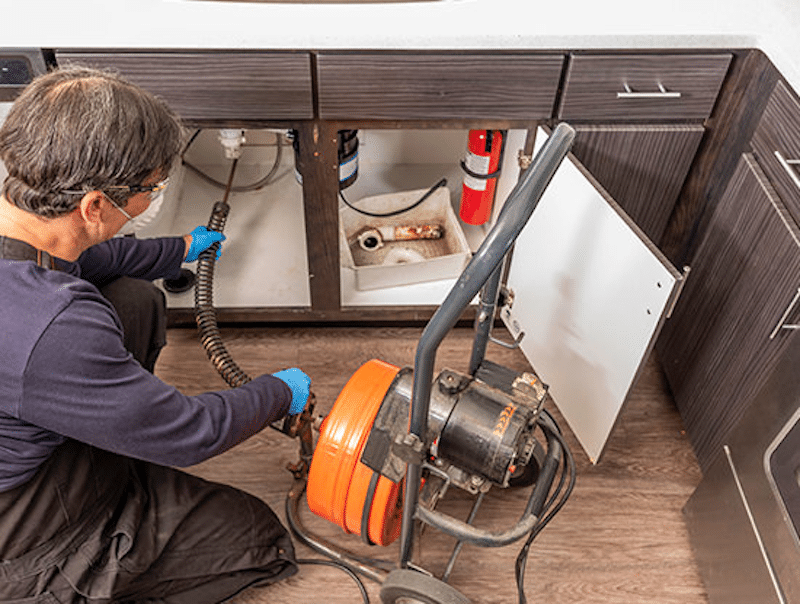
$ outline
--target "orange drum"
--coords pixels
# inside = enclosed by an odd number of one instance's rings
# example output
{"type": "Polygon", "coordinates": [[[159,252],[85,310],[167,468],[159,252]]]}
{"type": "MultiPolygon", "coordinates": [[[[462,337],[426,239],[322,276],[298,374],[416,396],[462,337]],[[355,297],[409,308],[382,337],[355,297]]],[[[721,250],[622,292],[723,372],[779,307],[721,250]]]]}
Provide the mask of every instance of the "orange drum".
{"type": "Polygon", "coordinates": [[[374,358],[360,367],[346,384],[321,427],[321,433],[310,465],[307,486],[307,501],[311,511],[343,528],[345,532],[357,534],[378,545],[388,545],[399,536],[402,513],[402,483],[395,483],[383,476],[378,475],[370,500],[365,507],[374,473],[373,470],[359,462],[380,406],[400,368],[374,358]],[[362,535],[362,524],[367,527],[367,536],[362,535]],[[369,515],[365,522],[363,516],[366,509],[369,515]]]}

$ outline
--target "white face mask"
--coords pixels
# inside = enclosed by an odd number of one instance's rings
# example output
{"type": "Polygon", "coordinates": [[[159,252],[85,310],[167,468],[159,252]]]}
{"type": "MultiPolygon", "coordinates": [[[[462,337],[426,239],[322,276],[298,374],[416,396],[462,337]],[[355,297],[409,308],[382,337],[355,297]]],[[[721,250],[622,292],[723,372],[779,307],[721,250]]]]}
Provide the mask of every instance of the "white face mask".
{"type": "Polygon", "coordinates": [[[159,184],[159,188],[150,193],[151,199],[147,208],[135,217],[131,216],[126,209],[123,208],[107,195],[105,195],[106,199],[119,211],[127,218],[127,222],[122,226],[118,232],[121,235],[134,234],[141,230],[152,222],[159,212],[163,204],[165,189],[168,181],[166,180],[159,184]]]}
{"type": "Polygon", "coordinates": [[[134,234],[141,230],[152,222],[158,214],[163,204],[164,196],[164,191],[162,190],[153,196],[152,200],[146,209],[135,217],[131,217],[127,212],[112,201],[117,208],[125,214],[128,220],[118,233],[123,235],[134,234]]]}

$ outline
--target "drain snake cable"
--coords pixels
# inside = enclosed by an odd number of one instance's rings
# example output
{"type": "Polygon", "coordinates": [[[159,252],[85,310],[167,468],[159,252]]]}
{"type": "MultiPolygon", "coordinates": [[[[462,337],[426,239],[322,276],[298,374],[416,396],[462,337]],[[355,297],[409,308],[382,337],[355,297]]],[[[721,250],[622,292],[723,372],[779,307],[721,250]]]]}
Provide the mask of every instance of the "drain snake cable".
{"type": "MultiPolygon", "coordinates": [[[[217,252],[221,244],[217,242],[199,255],[196,268],[197,278],[195,286],[195,319],[199,330],[201,343],[210,361],[226,383],[233,388],[241,386],[252,380],[237,364],[228,350],[221,336],[218,324],[216,310],[213,300],[213,281],[217,252]]],[[[207,228],[222,233],[226,223],[230,208],[227,202],[231,189],[231,185],[238,161],[234,158],[223,200],[214,204],[207,228]]],[[[362,581],[350,568],[334,560],[320,559],[296,559],[297,563],[303,565],[317,565],[332,566],[346,572],[355,582],[360,592],[364,604],[370,604],[369,596],[362,581]]],[[[277,426],[269,425],[278,430],[277,426]]]]}

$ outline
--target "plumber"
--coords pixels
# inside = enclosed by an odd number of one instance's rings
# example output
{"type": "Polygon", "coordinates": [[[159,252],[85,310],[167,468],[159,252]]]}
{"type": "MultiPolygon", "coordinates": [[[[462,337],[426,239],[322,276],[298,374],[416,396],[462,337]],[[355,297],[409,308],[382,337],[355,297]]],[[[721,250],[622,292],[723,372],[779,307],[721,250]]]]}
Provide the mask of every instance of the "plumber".
{"type": "Polygon", "coordinates": [[[194,465],[229,449],[288,413],[298,413],[306,404],[311,380],[297,368],[263,375],[238,388],[187,397],[151,373],[165,334],[164,297],[150,282],[157,278],[178,278],[182,262],[195,261],[200,253],[224,238],[200,226],[185,237],[154,238],[114,237],[125,224],[146,212],[152,197],[165,186],[169,171],[181,148],[182,128],[164,102],[113,74],[80,67],[66,67],[36,78],[17,98],[0,130],[0,158],[8,171],[0,199],[0,581],[0,601],[217,603],[252,585],[266,585],[294,574],[297,568],[289,535],[271,509],[261,500],[226,485],[210,483],[176,468],[194,465]]]}

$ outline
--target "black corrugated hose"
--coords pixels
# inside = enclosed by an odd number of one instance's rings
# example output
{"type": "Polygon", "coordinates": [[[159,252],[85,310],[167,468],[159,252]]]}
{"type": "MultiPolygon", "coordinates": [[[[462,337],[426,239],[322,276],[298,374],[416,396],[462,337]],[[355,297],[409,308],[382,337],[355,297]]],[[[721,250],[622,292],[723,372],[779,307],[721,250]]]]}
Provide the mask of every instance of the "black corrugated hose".
{"type": "MultiPolygon", "coordinates": [[[[197,278],[195,289],[195,318],[200,334],[202,344],[212,364],[228,385],[235,388],[248,382],[252,379],[236,364],[226,347],[220,335],[213,299],[213,279],[215,262],[221,243],[217,242],[199,255],[196,268],[197,278]]],[[[227,200],[230,193],[238,159],[233,159],[223,200],[214,204],[207,228],[222,233],[230,210],[227,200]]]]}
{"type": "MultiPolygon", "coordinates": [[[[217,252],[221,243],[216,243],[199,255],[196,269],[197,279],[195,290],[195,318],[200,334],[202,344],[212,364],[220,374],[227,384],[234,388],[249,382],[251,378],[238,366],[227,349],[220,335],[213,299],[213,278],[217,252]]],[[[225,201],[215,203],[207,228],[222,233],[230,207],[225,201]]]]}

